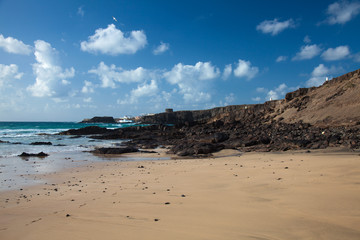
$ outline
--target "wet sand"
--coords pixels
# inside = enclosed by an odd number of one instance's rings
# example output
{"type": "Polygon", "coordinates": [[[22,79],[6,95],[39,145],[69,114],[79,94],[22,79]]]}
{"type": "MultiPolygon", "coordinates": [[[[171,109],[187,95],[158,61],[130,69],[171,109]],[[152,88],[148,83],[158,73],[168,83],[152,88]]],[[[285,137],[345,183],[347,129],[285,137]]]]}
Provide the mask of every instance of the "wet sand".
{"type": "MultiPolygon", "coordinates": [[[[279,239],[360,239],[360,157],[358,153],[333,152],[327,153],[292,152],[288,153],[248,153],[235,157],[233,151],[222,151],[216,158],[198,159],[155,160],[126,162],[110,161],[90,163],[86,166],[38,176],[45,184],[0,193],[0,239],[158,239],[279,239]]],[[[163,156],[154,154],[148,156],[154,158],[163,156]]],[[[132,153],[131,157],[144,157],[132,153]]]]}

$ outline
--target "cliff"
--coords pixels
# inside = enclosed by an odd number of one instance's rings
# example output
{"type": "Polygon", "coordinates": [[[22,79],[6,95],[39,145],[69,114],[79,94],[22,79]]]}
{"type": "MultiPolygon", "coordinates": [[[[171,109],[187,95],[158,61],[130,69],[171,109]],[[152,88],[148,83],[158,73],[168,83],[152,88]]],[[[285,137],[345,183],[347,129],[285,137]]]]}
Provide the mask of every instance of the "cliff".
{"type": "Polygon", "coordinates": [[[178,111],[170,113],[165,113],[167,112],[152,115],[150,116],[143,116],[137,120],[144,123],[161,124],[167,124],[186,125],[190,125],[208,123],[214,122],[220,120],[226,122],[238,121],[247,117],[255,115],[258,116],[262,116],[266,113],[271,113],[278,103],[278,101],[270,101],[263,104],[243,105],[235,105],[204,110],[188,111],[178,111]]]}
{"type": "Polygon", "coordinates": [[[305,89],[300,89],[286,95],[285,100],[274,109],[275,114],[271,116],[276,120],[281,120],[287,123],[294,123],[300,121],[320,126],[330,126],[355,125],[360,122],[360,69],[340,76],[324,83],[322,86],[305,89]]]}
{"type": "Polygon", "coordinates": [[[360,69],[343,75],[326,82],[321,87],[301,88],[293,92],[286,94],[285,99],[265,102],[264,104],[244,105],[236,105],[216,108],[205,110],[166,112],[153,115],[141,117],[137,120],[144,123],[159,124],[193,125],[214,122],[220,120],[225,123],[247,121],[255,118],[264,122],[277,121],[282,121],[286,123],[305,122],[313,125],[324,126],[357,125],[360,121],[360,69]]]}

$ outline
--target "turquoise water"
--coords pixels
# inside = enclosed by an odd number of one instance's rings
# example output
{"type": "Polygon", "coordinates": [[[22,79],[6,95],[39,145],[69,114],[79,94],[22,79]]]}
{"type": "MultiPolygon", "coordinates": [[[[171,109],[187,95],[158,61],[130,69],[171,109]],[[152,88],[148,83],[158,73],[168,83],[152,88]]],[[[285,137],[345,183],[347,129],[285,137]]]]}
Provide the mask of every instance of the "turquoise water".
{"type": "Polygon", "coordinates": [[[16,156],[24,152],[33,153],[37,153],[42,151],[48,153],[79,151],[88,150],[93,148],[96,146],[110,145],[120,142],[118,141],[95,141],[85,137],[73,138],[70,136],[66,136],[54,135],[57,133],[71,129],[76,129],[88,126],[94,125],[113,129],[126,127],[132,125],[131,123],[125,124],[88,124],[72,122],[0,122],[0,148],[0,157],[7,157],[16,156]],[[41,145],[39,146],[29,145],[33,142],[51,142],[53,145],[41,145]]]}
{"type": "Polygon", "coordinates": [[[0,191],[21,188],[28,185],[36,184],[41,182],[37,176],[40,174],[46,174],[58,171],[64,169],[83,165],[90,162],[103,161],[103,159],[92,155],[88,151],[96,147],[107,146],[112,146],[120,144],[123,140],[95,140],[84,137],[77,137],[56,135],[56,133],[70,129],[76,129],[92,125],[95,125],[108,128],[124,128],[132,124],[84,124],[73,122],[0,122],[0,191]],[[25,158],[18,157],[22,152],[33,153],[38,153],[42,151],[50,155],[45,158],[39,158],[35,157],[25,158]],[[32,142],[51,142],[53,145],[31,145],[32,142]]]}

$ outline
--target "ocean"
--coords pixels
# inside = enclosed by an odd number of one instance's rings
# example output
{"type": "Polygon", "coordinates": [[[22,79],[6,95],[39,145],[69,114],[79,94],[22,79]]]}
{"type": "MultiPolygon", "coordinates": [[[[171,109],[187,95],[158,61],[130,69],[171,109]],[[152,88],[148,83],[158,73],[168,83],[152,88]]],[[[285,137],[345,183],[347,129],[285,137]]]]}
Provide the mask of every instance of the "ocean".
{"type": "Polygon", "coordinates": [[[95,140],[85,137],[78,137],[59,135],[55,134],[70,129],[76,129],[92,125],[114,129],[127,127],[133,125],[132,123],[106,124],[87,124],[72,122],[0,122],[0,191],[23,188],[22,187],[39,183],[37,175],[42,174],[49,174],[63,169],[75,167],[91,162],[103,161],[105,158],[95,156],[88,152],[96,147],[109,147],[119,145],[123,140],[95,140]],[[31,153],[36,153],[43,152],[50,155],[44,158],[32,157],[24,158],[18,157],[22,152],[31,153]],[[50,142],[52,145],[30,145],[35,142],[50,142]]]}
{"type": "Polygon", "coordinates": [[[54,135],[57,133],[71,129],[76,129],[92,125],[113,129],[126,127],[130,125],[129,123],[125,124],[88,124],[72,122],[0,122],[0,157],[6,157],[17,156],[23,152],[32,153],[37,153],[42,151],[50,154],[52,153],[88,150],[100,145],[112,145],[113,143],[117,143],[120,141],[95,141],[85,137],[75,138],[67,136],[54,135]],[[51,142],[53,145],[30,145],[35,142],[51,142]]]}

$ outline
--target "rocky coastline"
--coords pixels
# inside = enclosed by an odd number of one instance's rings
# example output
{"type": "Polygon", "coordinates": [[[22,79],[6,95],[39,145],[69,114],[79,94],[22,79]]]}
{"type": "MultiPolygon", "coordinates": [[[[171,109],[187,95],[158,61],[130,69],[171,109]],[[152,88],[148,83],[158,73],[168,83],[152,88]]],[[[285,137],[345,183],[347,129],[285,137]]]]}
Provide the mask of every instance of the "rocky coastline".
{"type": "MultiPolygon", "coordinates": [[[[131,149],[127,152],[134,152],[140,149],[152,149],[160,147],[167,147],[169,153],[175,154],[179,156],[187,156],[208,157],[213,153],[225,149],[237,149],[244,152],[256,151],[261,152],[277,151],[302,150],[325,149],[331,147],[335,147],[352,150],[360,149],[360,126],[344,127],[345,126],[324,128],[313,126],[307,123],[300,122],[295,124],[290,124],[279,122],[263,123],[255,118],[242,122],[225,123],[221,121],[217,121],[210,124],[199,124],[191,126],[180,126],[154,125],[142,127],[131,127],[119,129],[108,129],[97,127],[89,127],[77,130],[72,130],[60,133],[67,135],[86,135],[90,138],[95,139],[119,139],[130,140],[123,143],[122,149],[131,149]]],[[[102,151],[95,150],[94,153],[113,154],[125,153],[126,151],[115,151],[112,149],[109,151],[102,149],[102,151]]]]}
{"type": "MultiPolygon", "coordinates": [[[[265,102],[264,104],[226,106],[207,110],[189,111],[167,111],[163,113],[139,117],[136,121],[149,124],[148,126],[136,126],[118,129],[109,129],[93,126],[75,130],[71,130],[60,133],[66,135],[86,135],[90,138],[97,139],[120,139],[129,140],[124,143],[125,148],[135,151],[134,149],[151,149],[159,147],[168,147],[168,152],[180,156],[195,156],[199,157],[208,156],[223,149],[237,149],[244,152],[255,151],[265,152],[273,151],[325,149],[331,147],[353,150],[360,150],[360,69],[333,79],[316,88],[301,88],[293,92],[286,94],[285,99],[265,102]]],[[[103,150],[103,152],[117,152],[113,150],[109,151],[103,150]]]]}

